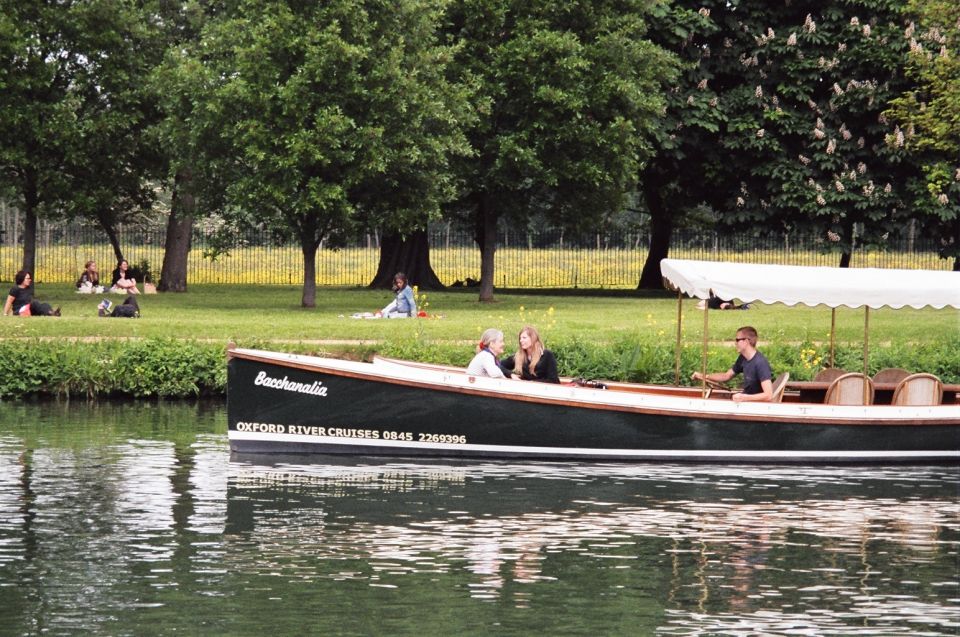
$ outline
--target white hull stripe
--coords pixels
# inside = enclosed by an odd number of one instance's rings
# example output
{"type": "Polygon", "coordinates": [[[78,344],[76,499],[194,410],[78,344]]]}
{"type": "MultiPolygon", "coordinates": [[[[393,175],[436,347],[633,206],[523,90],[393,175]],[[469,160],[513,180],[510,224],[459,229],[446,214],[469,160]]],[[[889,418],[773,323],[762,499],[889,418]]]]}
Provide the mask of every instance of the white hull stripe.
{"type": "Polygon", "coordinates": [[[960,460],[960,450],[942,451],[906,451],[888,450],[866,451],[837,450],[815,451],[783,450],[737,450],[637,449],[584,448],[533,446],[461,444],[373,440],[369,439],[287,434],[282,435],[253,432],[241,432],[230,430],[228,434],[229,440],[334,446],[367,447],[400,451],[405,450],[427,449],[451,452],[492,452],[559,457],[565,456],[628,457],[673,457],[714,458],[718,457],[767,459],[784,458],[799,458],[902,459],[948,458],[960,460]]]}

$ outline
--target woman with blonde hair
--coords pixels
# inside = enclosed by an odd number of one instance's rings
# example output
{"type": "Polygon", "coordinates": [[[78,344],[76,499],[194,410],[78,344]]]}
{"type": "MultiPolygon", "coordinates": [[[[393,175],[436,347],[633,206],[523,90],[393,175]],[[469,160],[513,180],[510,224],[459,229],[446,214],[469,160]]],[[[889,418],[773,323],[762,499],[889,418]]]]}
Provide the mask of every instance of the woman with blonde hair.
{"type": "Polygon", "coordinates": [[[519,347],[516,353],[501,362],[501,369],[523,380],[530,380],[549,383],[560,383],[557,362],[553,353],[545,348],[536,329],[531,326],[525,326],[520,332],[518,337],[519,347]]]}
{"type": "Polygon", "coordinates": [[[477,347],[477,352],[466,369],[467,374],[478,376],[487,376],[495,378],[502,378],[506,377],[499,363],[499,356],[503,353],[505,346],[503,332],[497,329],[491,328],[483,332],[477,347]]]}
{"type": "Polygon", "coordinates": [[[99,274],[95,260],[88,260],[84,266],[84,270],[76,284],[77,292],[90,294],[93,293],[102,293],[104,288],[100,285],[99,278],[99,274]]]}

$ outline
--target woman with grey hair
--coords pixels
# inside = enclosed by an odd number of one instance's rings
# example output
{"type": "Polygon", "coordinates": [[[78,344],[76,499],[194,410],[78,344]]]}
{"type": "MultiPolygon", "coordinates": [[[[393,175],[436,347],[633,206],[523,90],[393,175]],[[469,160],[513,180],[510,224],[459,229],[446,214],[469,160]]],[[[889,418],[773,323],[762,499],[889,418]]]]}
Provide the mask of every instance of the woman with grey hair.
{"type": "Polygon", "coordinates": [[[471,361],[466,370],[468,374],[478,376],[486,376],[496,378],[506,378],[499,365],[499,356],[503,353],[505,346],[503,332],[497,329],[491,328],[483,332],[477,347],[477,353],[471,361]]]}

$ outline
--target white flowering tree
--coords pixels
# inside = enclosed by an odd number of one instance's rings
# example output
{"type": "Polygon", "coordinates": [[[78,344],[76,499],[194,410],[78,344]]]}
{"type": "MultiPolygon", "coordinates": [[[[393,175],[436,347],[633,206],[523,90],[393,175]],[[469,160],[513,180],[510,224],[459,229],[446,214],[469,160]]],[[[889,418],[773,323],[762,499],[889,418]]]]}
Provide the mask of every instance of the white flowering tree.
{"type": "Polygon", "coordinates": [[[728,210],[727,221],[765,223],[789,228],[798,224],[810,224],[841,253],[840,266],[848,265],[852,246],[864,243],[881,243],[904,226],[911,213],[907,205],[906,185],[915,173],[915,167],[891,150],[885,139],[890,130],[884,109],[909,84],[902,70],[908,45],[903,36],[904,26],[898,7],[882,0],[858,0],[828,3],[796,2],[774,8],[764,2],[735,2],[736,23],[725,28],[728,58],[735,55],[741,76],[747,81],[723,98],[731,103],[723,145],[740,158],[734,164],[739,173],[730,175],[739,187],[728,210]]]}

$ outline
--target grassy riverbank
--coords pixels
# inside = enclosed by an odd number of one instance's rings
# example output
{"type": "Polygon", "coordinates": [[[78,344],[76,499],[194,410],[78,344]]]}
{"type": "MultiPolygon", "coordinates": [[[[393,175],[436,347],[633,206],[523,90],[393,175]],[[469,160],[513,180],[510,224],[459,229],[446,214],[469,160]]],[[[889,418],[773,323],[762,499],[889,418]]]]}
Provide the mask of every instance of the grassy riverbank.
{"type": "MultiPolygon", "coordinates": [[[[548,346],[557,353],[562,373],[600,378],[672,382],[677,310],[676,298],[619,291],[578,297],[568,292],[499,291],[496,304],[478,304],[476,290],[455,290],[425,294],[426,310],[434,318],[411,320],[366,320],[349,318],[353,313],[376,310],[391,300],[388,291],[320,288],[315,309],[299,308],[300,288],[291,286],[191,286],[189,293],[142,296],[140,319],[110,319],[97,317],[98,296],[77,295],[69,285],[40,285],[36,297],[62,307],[62,318],[3,318],[0,322],[0,397],[8,399],[30,394],[81,395],[185,396],[223,393],[223,355],[227,344],[365,359],[374,353],[462,365],[472,356],[473,342],[484,328],[498,327],[511,336],[527,323],[539,328],[548,346]]],[[[754,305],[749,311],[709,312],[710,368],[725,369],[734,358],[729,340],[738,325],[751,324],[760,331],[762,347],[777,371],[790,371],[794,378],[808,378],[827,361],[831,310],[818,308],[754,305]]],[[[897,366],[936,373],[948,382],[960,382],[960,312],[953,310],[882,310],[870,311],[870,368],[897,366]]],[[[851,369],[861,369],[864,311],[844,308],[837,311],[837,365],[851,369]]],[[[683,376],[699,367],[704,315],[687,299],[683,305],[683,376]]]]}

